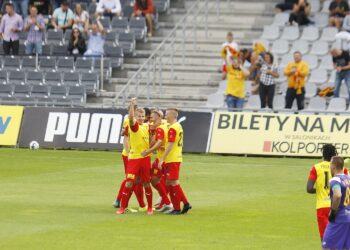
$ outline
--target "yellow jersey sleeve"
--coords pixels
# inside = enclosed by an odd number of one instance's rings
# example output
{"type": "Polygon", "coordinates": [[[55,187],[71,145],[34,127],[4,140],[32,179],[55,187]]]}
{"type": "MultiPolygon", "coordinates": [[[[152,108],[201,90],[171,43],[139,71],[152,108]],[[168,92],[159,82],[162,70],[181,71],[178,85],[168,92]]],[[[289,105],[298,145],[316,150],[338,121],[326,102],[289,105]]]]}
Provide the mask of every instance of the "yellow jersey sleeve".
{"type": "Polygon", "coordinates": [[[184,136],[183,129],[180,123],[177,122],[169,126],[168,132],[168,136],[167,140],[166,147],[168,146],[169,142],[174,144],[172,149],[168,155],[165,160],[166,163],[177,162],[182,162],[182,156],[183,140],[184,136]]]}

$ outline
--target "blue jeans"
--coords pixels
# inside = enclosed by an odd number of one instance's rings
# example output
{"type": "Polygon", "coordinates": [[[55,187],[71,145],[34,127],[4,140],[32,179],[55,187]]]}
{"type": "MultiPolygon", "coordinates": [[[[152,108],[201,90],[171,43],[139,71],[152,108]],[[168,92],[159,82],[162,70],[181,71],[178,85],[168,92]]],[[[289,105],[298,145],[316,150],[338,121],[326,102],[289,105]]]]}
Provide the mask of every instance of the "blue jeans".
{"type": "Polygon", "coordinates": [[[348,91],[348,98],[350,98],[350,70],[346,70],[346,71],[337,72],[336,74],[335,85],[334,97],[339,97],[341,84],[344,79],[346,84],[347,85],[348,91]]]}
{"type": "Polygon", "coordinates": [[[232,111],[232,109],[242,109],[243,107],[244,102],[244,98],[239,98],[234,96],[228,95],[226,97],[226,101],[228,108],[229,111],[232,111]]]}
{"type": "Polygon", "coordinates": [[[30,1],[26,0],[13,0],[13,4],[16,12],[22,15],[22,16],[23,19],[24,21],[28,14],[28,2],[30,1]]]}
{"type": "Polygon", "coordinates": [[[41,42],[35,43],[31,42],[27,42],[26,46],[25,51],[27,55],[31,55],[37,53],[40,55],[42,54],[42,44],[41,42]]]}

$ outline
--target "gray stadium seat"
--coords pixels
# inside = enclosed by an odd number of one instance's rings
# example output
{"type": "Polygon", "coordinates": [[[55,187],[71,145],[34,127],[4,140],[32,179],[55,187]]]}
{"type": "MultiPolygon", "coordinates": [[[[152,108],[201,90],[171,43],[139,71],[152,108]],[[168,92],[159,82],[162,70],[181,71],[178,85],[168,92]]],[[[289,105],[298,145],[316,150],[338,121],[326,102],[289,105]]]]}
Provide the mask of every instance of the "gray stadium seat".
{"type": "Polygon", "coordinates": [[[147,30],[146,21],[144,17],[132,17],[129,22],[129,29],[134,33],[136,41],[137,40],[143,40],[146,38],[146,34],[147,30]]]}
{"type": "Polygon", "coordinates": [[[133,12],[133,7],[129,5],[127,5],[123,7],[123,15],[126,17],[131,17],[131,16],[133,12]]]}
{"type": "Polygon", "coordinates": [[[48,85],[54,86],[58,86],[62,85],[61,74],[62,73],[56,72],[47,72],[45,76],[45,83],[48,85]]]}
{"type": "Polygon", "coordinates": [[[84,58],[77,58],[75,66],[76,71],[81,72],[91,72],[93,70],[92,66],[92,62],[91,58],[86,58],[82,57],[84,58]]]}
{"type": "Polygon", "coordinates": [[[22,61],[22,70],[28,71],[32,71],[36,70],[37,66],[36,68],[36,58],[31,56],[29,57],[24,57],[22,61]]]}
{"type": "Polygon", "coordinates": [[[276,26],[284,27],[288,21],[289,19],[289,13],[283,12],[282,13],[278,13],[274,16],[273,25],[278,25],[276,26]]]}
{"type": "Polygon", "coordinates": [[[66,97],[67,93],[66,88],[62,86],[52,86],[50,90],[50,97],[55,98],[62,98],[66,97]]]}
{"type": "Polygon", "coordinates": [[[82,87],[70,87],[68,91],[68,98],[74,102],[82,103],[84,102],[86,98],[85,97],[85,89],[82,87]]]}
{"type": "Polygon", "coordinates": [[[111,58],[111,67],[114,68],[119,68],[122,66],[123,62],[124,54],[123,55],[123,50],[121,47],[117,46],[107,46],[109,45],[105,46],[106,56],[111,58]]]}
{"type": "Polygon", "coordinates": [[[15,56],[10,56],[12,57],[5,57],[4,59],[3,68],[7,70],[19,70],[20,68],[21,63],[20,62],[20,58],[15,56]]]}
{"type": "Polygon", "coordinates": [[[244,86],[245,94],[246,96],[250,96],[251,95],[252,87],[252,81],[246,80],[245,83],[245,88],[244,86]]]}
{"type": "Polygon", "coordinates": [[[328,43],[324,41],[317,41],[313,43],[311,49],[310,54],[314,55],[321,56],[328,54],[329,50],[329,48],[328,43]]]}
{"type": "Polygon", "coordinates": [[[278,69],[279,75],[279,77],[275,79],[275,82],[278,83],[285,83],[287,80],[287,78],[284,74],[284,67],[280,66],[278,69]]]}
{"type": "Polygon", "coordinates": [[[74,71],[74,58],[70,57],[68,58],[62,58],[58,59],[57,64],[57,70],[60,72],[70,72],[74,71]]]}
{"type": "Polygon", "coordinates": [[[47,31],[47,35],[46,42],[48,44],[62,44],[63,42],[63,31],[61,30],[55,30],[51,29],[47,31]]]}
{"type": "Polygon", "coordinates": [[[320,4],[320,0],[308,0],[308,1],[311,6],[311,13],[315,13],[320,11],[321,6],[320,4]]]}
{"type": "Polygon", "coordinates": [[[317,84],[321,84],[326,83],[328,78],[327,71],[320,69],[316,69],[311,72],[310,77],[308,81],[309,82],[317,84]]]}
{"type": "Polygon", "coordinates": [[[325,98],[322,98],[318,96],[317,96],[310,98],[309,104],[306,108],[305,110],[308,111],[321,112],[326,110],[326,102],[325,98]]]}
{"type": "Polygon", "coordinates": [[[96,3],[90,3],[88,9],[89,16],[90,15],[92,16],[95,15],[96,11],[97,5],[96,3]]]}
{"type": "Polygon", "coordinates": [[[44,98],[48,96],[49,95],[49,91],[47,86],[44,86],[36,85],[32,87],[31,92],[31,96],[37,98],[44,98]]]}
{"type": "Polygon", "coordinates": [[[317,68],[318,66],[318,57],[314,55],[306,55],[304,56],[303,57],[303,61],[307,62],[309,66],[309,69],[313,70],[317,68]]]}
{"type": "Polygon", "coordinates": [[[329,22],[329,15],[325,13],[316,13],[314,19],[315,25],[320,28],[323,28],[327,27],[327,26],[329,22]]]}
{"type": "Polygon", "coordinates": [[[64,34],[64,39],[63,37],[64,43],[68,45],[72,32],[71,30],[66,30],[64,34]]]}
{"type": "MultiPolygon", "coordinates": [[[[104,62],[103,66],[104,70],[104,78],[108,78],[110,77],[112,72],[111,63],[111,59],[109,58],[104,58],[104,62]]],[[[101,59],[99,58],[97,58],[96,60],[95,58],[94,71],[99,72],[100,72],[101,63],[101,59]]]]}
{"type": "Polygon", "coordinates": [[[113,30],[121,32],[125,32],[129,30],[129,26],[128,19],[125,17],[113,17],[111,25],[113,30]]]}
{"type": "Polygon", "coordinates": [[[44,81],[44,78],[42,73],[40,72],[29,71],[27,74],[27,84],[30,85],[42,85],[44,81]]]}
{"type": "Polygon", "coordinates": [[[274,95],[273,104],[273,109],[276,110],[283,110],[285,106],[285,97],[282,95],[276,95],[275,97],[274,95]]]}
{"type": "Polygon", "coordinates": [[[284,54],[282,57],[282,59],[279,65],[279,67],[283,68],[287,66],[288,64],[289,63],[294,61],[294,59],[293,54],[289,53],[288,54],[284,54]]]}
{"type": "Polygon", "coordinates": [[[37,106],[52,106],[54,101],[51,97],[39,97],[34,99],[37,101],[35,102],[37,106]]]}
{"type": "Polygon", "coordinates": [[[275,54],[284,54],[288,53],[289,49],[289,45],[288,41],[284,40],[277,40],[275,41],[274,41],[272,45],[271,52],[275,54]]]}
{"type": "Polygon", "coordinates": [[[331,70],[331,74],[330,77],[328,81],[328,86],[335,86],[336,72],[334,69],[332,72],[331,70]]]}
{"type": "Polygon", "coordinates": [[[208,95],[208,98],[206,103],[206,107],[215,108],[223,108],[224,106],[224,101],[225,97],[224,97],[223,93],[219,92],[218,94],[218,92],[213,94],[208,95]]]}
{"type": "Polygon", "coordinates": [[[45,56],[51,56],[51,45],[47,44],[45,45],[43,45],[42,48],[42,54],[40,55],[45,56]]]}
{"type": "Polygon", "coordinates": [[[332,98],[329,103],[327,110],[329,112],[344,112],[346,109],[346,100],[343,98],[342,98],[338,97],[340,98],[332,98]]]}
{"type": "Polygon", "coordinates": [[[308,26],[306,27],[305,27],[302,33],[301,40],[310,41],[314,41],[318,40],[319,36],[319,29],[317,27],[313,26],[308,26]]]}
{"type": "Polygon", "coordinates": [[[28,97],[30,96],[30,92],[31,90],[30,86],[24,85],[15,85],[14,88],[13,92],[13,96],[18,97],[28,97]]]}
{"type": "Polygon", "coordinates": [[[1,70],[0,73],[0,84],[6,84],[8,80],[7,75],[7,71],[5,70],[1,70]]]}
{"type": "Polygon", "coordinates": [[[307,53],[309,50],[309,43],[307,41],[303,40],[296,40],[298,41],[294,41],[290,52],[292,53],[296,51],[302,52],[300,53],[302,54],[307,54],[307,53]]]}
{"type": "Polygon", "coordinates": [[[339,96],[342,98],[349,99],[348,89],[346,85],[347,84],[341,84],[340,88],[340,92],[339,96]]]}
{"type": "Polygon", "coordinates": [[[67,45],[53,45],[52,48],[52,56],[60,57],[67,56],[68,54],[68,49],[67,45]]]}
{"type": "Polygon", "coordinates": [[[273,25],[265,25],[264,28],[263,33],[261,37],[261,39],[274,40],[278,39],[280,35],[280,33],[279,26],[273,25]]]}
{"type": "Polygon", "coordinates": [[[338,32],[338,29],[334,27],[327,27],[323,29],[322,34],[320,40],[323,41],[330,42],[334,42],[335,40],[335,36],[338,32]]]}
{"type": "Polygon", "coordinates": [[[92,73],[82,73],[81,78],[81,83],[85,88],[87,92],[87,94],[95,93],[98,87],[99,83],[98,74],[94,72],[92,73]]]}
{"type": "Polygon", "coordinates": [[[317,93],[317,88],[315,84],[316,83],[311,82],[307,82],[305,85],[305,97],[308,98],[314,97],[317,93]]]}
{"type": "Polygon", "coordinates": [[[8,72],[8,78],[9,84],[24,85],[26,83],[26,79],[24,71],[12,71],[8,72]]]}
{"type": "Polygon", "coordinates": [[[63,78],[64,85],[69,86],[79,86],[80,84],[79,74],[78,73],[74,73],[70,72],[68,73],[64,73],[63,78]]]}
{"type": "Polygon", "coordinates": [[[227,80],[224,80],[220,81],[219,85],[218,90],[219,91],[225,92],[227,87],[227,80]]]}
{"type": "Polygon", "coordinates": [[[118,39],[119,43],[119,45],[123,48],[124,54],[128,54],[129,55],[134,53],[136,41],[135,43],[135,37],[133,33],[119,33],[118,39]]]}
{"type": "Polygon", "coordinates": [[[169,2],[164,0],[155,0],[154,3],[155,7],[156,7],[158,12],[161,13],[166,13],[168,9],[169,5],[168,7],[169,2]]]}
{"type": "Polygon", "coordinates": [[[27,40],[28,33],[24,31],[20,32],[19,33],[19,37],[20,43],[24,44],[23,43],[27,40]]]}
{"type": "Polygon", "coordinates": [[[56,71],[56,62],[55,58],[47,57],[43,57],[42,59],[41,57],[39,64],[41,72],[42,71],[48,72],[51,71],[56,71]]]}
{"type": "Polygon", "coordinates": [[[333,0],[325,0],[323,3],[322,9],[321,12],[323,13],[327,13],[328,15],[329,11],[329,7],[332,1],[333,0]]]}
{"type": "Polygon", "coordinates": [[[8,85],[6,85],[0,84],[0,98],[4,97],[8,97],[12,96],[12,86],[8,85]]]}
{"type": "Polygon", "coordinates": [[[281,37],[281,40],[284,40],[293,41],[298,39],[300,35],[299,32],[299,28],[296,26],[286,26],[283,30],[281,37]]]}
{"type": "Polygon", "coordinates": [[[15,97],[11,96],[7,96],[6,98],[5,96],[0,98],[0,103],[3,104],[8,104],[13,105],[11,104],[16,104],[16,100],[17,101],[15,97]]]}
{"type": "Polygon", "coordinates": [[[323,56],[322,55],[320,64],[319,68],[322,69],[329,70],[333,70],[334,68],[332,57],[332,56],[328,54],[328,55],[323,56]]]}
{"type": "Polygon", "coordinates": [[[110,30],[111,26],[110,19],[109,17],[103,17],[99,20],[104,29],[109,30],[110,30]]]}
{"type": "Polygon", "coordinates": [[[261,104],[259,95],[252,95],[250,96],[249,97],[247,103],[245,107],[245,109],[259,109],[261,108],[261,104]]]}
{"type": "Polygon", "coordinates": [[[112,45],[110,46],[115,46],[117,43],[117,32],[115,31],[109,31],[106,35],[105,40],[105,44],[112,45]]]}

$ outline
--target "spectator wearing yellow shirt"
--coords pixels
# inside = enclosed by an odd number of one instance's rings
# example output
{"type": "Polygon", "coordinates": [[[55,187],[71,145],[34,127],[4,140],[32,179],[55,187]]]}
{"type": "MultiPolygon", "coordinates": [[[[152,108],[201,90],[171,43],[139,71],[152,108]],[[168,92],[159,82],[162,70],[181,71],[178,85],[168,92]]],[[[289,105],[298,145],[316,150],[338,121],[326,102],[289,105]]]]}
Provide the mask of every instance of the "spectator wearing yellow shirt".
{"type": "Polygon", "coordinates": [[[244,88],[245,84],[245,80],[249,75],[249,71],[243,67],[240,63],[238,59],[233,59],[232,64],[228,65],[227,66],[227,73],[228,71],[227,77],[228,81],[226,91],[226,100],[229,111],[232,111],[232,109],[241,109],[243,108],[245,93],[244,88]]]}
{"type": "Polygon", "coordinates": [[[294,99],[298,100],[297,101],[298,110],[304,109],[305,89],[304,90],[305,83],[305,79],[309,73],[309,68],[308,64],[302,61],[302,54],[297,50],[294,54],[294,62],[289,63],[284,70],[284,74],[288,77],[288,88],[286,94],[286,100],[285,109],[291,109],[294,99]]]}

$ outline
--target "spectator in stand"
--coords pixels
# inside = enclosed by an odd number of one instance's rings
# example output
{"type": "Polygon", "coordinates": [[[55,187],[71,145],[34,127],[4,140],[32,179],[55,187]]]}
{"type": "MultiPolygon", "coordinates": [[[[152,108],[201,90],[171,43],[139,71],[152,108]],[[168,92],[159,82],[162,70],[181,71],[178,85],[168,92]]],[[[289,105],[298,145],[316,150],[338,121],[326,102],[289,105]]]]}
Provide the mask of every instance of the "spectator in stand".
{"type": "Polygon", "coordinates": [[[312,23],[308,17],[310,13],[311,9],[311,5],[305,0],[299,0],[297,4],[294,4],[293,9],[290,15],[289,20],[290,25],[296,24],[300,26],[303,25],[307,25],[312,23]]]}
{"type": "Polygon", "coordinates": [[[346,84],[348,89],[349,97],[350,99],[350,59],[349,52],[337,48],[333,48],[332,50],[331,48],[331,54],[333,58],[334,67],[336,71],[335,87],[334,96],[335,97],[339,97],[341,83],[344,80],[346,84]]]}
{"type": "Polygon", "coordinates": [[[232,60],[232,64],[227,64],[227,79],[228,79],[226,91],[226,101],[228,108],[229,111],[232,111],[232,109],[242,109],[243,107],[245,94],[244,90],[245,84],[245,80],[249,75],[249,71],[243,67],[240,63],[239,59],[235,58],[232,60]]]}
{"type": "Polygon", "coordinates": [[[26,54],[29,55],[34,54],[36,53],[40,55],[42,52],[42,43],[44,35],[45,29],[45,21],[42,15],[38,15],[38,11],[37,7],[33,5],[33,6],[30,7],[30,14],[27,18],[25,22],[24,29],[24,31],[28,32],[27,40],[26,45],[26,54]]]}
{"type": "Polygon", "coordinates": [[[238,44],[234,41],[234,37],[232,32],[228,32],[226,38],[226,42],[222,44],[221,55],[222,59],[223,57],[222,74],[222,78],[223,80],[226,79],[227,71],[227,65],[228,65],[232,64],[232,60],[235,58],[238,58],[239,54],[239,48],[238,44]]]}
{"type": "Polygon", "coordinates": [[[330,26],[334,26],[339,29],[341,28],[344,17],[346,16],[349,11],[349,6],[347,1],[343,0],[335,0],[333,1],[332,1],[329,7],[330,14],[329,23],[330,26]]]}
{"type": "Polygon", "coordinates": [[[291,109],[295,98],[297,101],[298,110],[304,109],[305,90],[304,85],[305,87],[305,79],[309,73],[309,67],[307,63],[302,60],[302,56],[301,52],[297,51],[293,54],[294,58],[294,62],[289,63],[284,70],[284,74],[288,77],[288,86],[286,94],[286,100],[285,109],[291,109]]]}
{"type": "Polygon", "coordinates": [[[267,102],[267,106],[271,109],[273,109],[273,101],[275,90],[275,83],[274,79],[279,77],[278,71],[278,67],[274,64],[274,59],[273,55],[269,52],[264,53],[264,60],[261,67],[259,77],[259,92],[261,103],[261,108],[265,108],[267,102]]]}
{"type": "Polygon", "coordinates": [[[69,54],[75,56],[75,57],[79,55],[84,55],[84,54],[86,51],[86,43],[84,38],[79,28],[78,27],[74,27],[72,31],[68,46],[68,48],[69,54]]]}
{"type": "Polygon", "coordinates": [[[83,54],[86,56],[100,56],[104,54],[105,33],[105,31],[102,25],[98,19],[97,20],[92,22],[91,27],[91,31],[89,31],[88,36],[88,44],[86,52],[83,54]]]}
{"type": "Polygon", "coordinates": [[[65,0],[63,0],[61,3],[61,7],[55,9],[51,22],[52,26],[57,30],[61,30],[65,31],[67,29],[71,29],[73,24],[74,19],[74,15],[72,10],[69,7],[69,3],[65,0]]]}
{"type": "Polygon", "coordinates": [[[97,15],[101,15],[109,17],[112,19],[115,16],[121,16],[122,12],[120,1],[121,0],[100,0],[98,3],[96,11],[99,14],[97,15]]]}
{"type": "Polygon", "coordinates": [[[240,59],[242,63],[242,65],[246,68],[250,68],[251,64],[251,59],[252,53],[253,53],[251,49],[244,48],[240,50],[240,59]]]}
{"type": "Polygon", "coordinates": [[[83,9],[81,4],[79,3],[77,3],[75,7],[74,22],[74,23],[81,32],[82,32],[88,29],[89,21],[89,16],[88,12],[83,9]]]}
{"type": "Polygon", "coordinates": [[[259,72],[259,68],[260,68],[264,61],[264,55],[266,51],[266,49],[264,45],[260,42],[256,42],[253,44],[253,48],[250,61],[251,63],[251,65],[249,69],[250,73],[250,79],[252,80],[256,80],[256,78],[259,72]]]}
{"type": "Polygon", "coordinates": [[[284,2],[282,3],[277,4],[275,7],[277,10],[278,11],[285,12],[283,11],[293,10],[293,6],[298,3],[298,0],[284,0],[284,2]]]}
{"type": "Polygon", "coordinates": [[[50,0],[30,0],[29,2],[29,6],[36,6],[38,10],[38,13],[42,15],[50,15],[52,13],[52,9],[51,2],[50,0]]]}
{"type": "Polygon", "coordinates": [[[3,40],[3,44],[4,54],[6,55],[10,55],[12,50],[12,55],[18,55],[19,51],[19,35],[18,33],[22,31],[23,27],[23,20],[21,16],[16,13],[15,13],[13,4],[11,3],[7,3],[5,4],[6,14],[2,17],[0,25],[0,31],[1,37],[3,40]]]}
{"type": "Polygon", "coordinates": [[[28,0],[12,0],[12,2],[14,6],[15,10],[17,13],[21,14],[22,18],[25,19],[27,17],[28,13],[28,0]]]}
{"type": "Polygon", "coordinates": [[[147,23],[148,37],[152,37],[153,33],[153,23],[154,7],[153,0],[136,0],[133,8],[133,12],[132,16],[144,16],[146,19],[147,23]]]}

